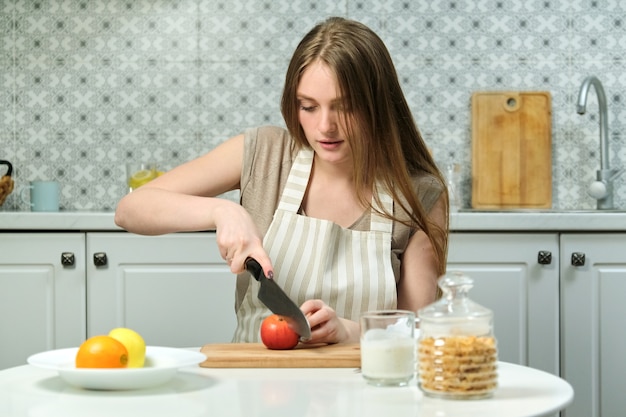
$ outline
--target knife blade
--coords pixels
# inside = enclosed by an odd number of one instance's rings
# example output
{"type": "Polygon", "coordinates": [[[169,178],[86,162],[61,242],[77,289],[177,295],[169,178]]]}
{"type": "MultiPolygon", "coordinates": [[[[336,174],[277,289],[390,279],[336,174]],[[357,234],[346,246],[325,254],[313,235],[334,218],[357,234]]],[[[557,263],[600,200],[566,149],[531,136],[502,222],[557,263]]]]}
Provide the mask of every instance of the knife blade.
{"type": "Polygon", "coordinates": [[[300,309],[288,296],[273,279],[266,277],[260,264],[253,258],[248,257],[245,263],[246,270],[260,283],[258,295],[259,300],[264,304],[275,314],[283,316],[300,337],[300,339],[305,341],[311,337],[311,330],[308,321],[300,309]]]}

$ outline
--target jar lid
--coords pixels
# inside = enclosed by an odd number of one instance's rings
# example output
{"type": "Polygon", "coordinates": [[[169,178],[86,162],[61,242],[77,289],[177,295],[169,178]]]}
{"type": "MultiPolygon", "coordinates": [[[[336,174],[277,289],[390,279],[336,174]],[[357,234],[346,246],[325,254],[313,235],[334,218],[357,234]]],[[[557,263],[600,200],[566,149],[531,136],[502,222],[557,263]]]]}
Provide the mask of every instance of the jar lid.
{"type": "Polygon", "coordinates": [[[439,286],[443,293],[442,297],[437,301],[419,310],[418,313],[420,320],[440,320],[445,321],[452,320],[456,321],[465,319],[470,320],[485,320],[490,321],[493,315],[492,311],[476,303],[469,298],[468,293],[473,286],[473,279],[459,271],[454,271],[442,276],[439,280],[439,286]]]}

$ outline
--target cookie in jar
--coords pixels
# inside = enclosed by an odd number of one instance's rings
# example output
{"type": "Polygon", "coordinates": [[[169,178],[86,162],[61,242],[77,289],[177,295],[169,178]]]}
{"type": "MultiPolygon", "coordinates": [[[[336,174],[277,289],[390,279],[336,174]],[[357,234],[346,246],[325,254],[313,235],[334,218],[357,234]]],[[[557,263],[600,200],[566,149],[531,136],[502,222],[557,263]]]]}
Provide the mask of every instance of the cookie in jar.
{"type": "Polygon", "coordinates": [[[473,279],[460,272],[453,272],[440,278],[439,285],[444,295],[436,302],[418,311],[421,329],[418,344],[418,386],[427,396],[452,399],[475,399],[491,397],[497,386],[497,342],[493,333],[493,315],[492,311],[472,301],[467,294],[473,285],[473,279]]]}

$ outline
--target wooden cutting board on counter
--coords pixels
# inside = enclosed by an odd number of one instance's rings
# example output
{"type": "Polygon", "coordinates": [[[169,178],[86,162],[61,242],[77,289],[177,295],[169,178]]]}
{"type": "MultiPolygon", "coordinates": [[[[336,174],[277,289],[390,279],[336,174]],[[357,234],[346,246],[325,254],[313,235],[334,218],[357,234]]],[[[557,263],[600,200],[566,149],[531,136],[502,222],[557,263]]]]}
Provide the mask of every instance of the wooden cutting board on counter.
{"type": "Polygon", "coordinates": [[[270,350],[261,343],[233,343],[229,344],[207,344],[201,348],[201,352],[207,356],[206,360],[199,365],[208,368],[310,368],[314,367],[323,368],[360,368],[360,344],[308,345],[299,344],[295,349],[287,350],[270,350]]]}
{"type": "Polygon", "coordinates": [[[552,204],[552,161],[551,120],[551,97],[549,92],[536,92],[494,91],[492,92],[477,92],[472,95],[472,208],[484,209],[543,208],[550,208],[552,204]]]}

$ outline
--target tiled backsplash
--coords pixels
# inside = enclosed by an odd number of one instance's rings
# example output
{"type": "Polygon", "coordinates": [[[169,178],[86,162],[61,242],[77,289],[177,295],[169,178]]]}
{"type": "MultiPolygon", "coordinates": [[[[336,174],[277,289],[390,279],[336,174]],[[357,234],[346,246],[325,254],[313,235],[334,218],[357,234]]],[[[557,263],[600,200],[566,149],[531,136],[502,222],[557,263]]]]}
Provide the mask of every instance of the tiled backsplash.
{"type": "MultiPolygon", "coordinates": [[[[333,14],[361,20],[379,33],[391,51],[407,96],[421,130],[438,161],[462,163],[464,205],[470,204],[471,147],[470,94],[480,90],[538,90],[551,92],[553,109],[553,206],[560,209],[595,208],[595,201],[584,192],[600,166],[596,94],[592,94],[586,115],[577,115],[575,102],[580,84],[587,75],[599,76],[608,96],[611,165],[626,167],[625,137],[622,132],[626,122],[626,3],[588,0],[429,0],[223,0],[0,0],[0,158],[12,161],[18,190],[31,180],[54,179],[62,184],[61,206],[65,210],[111,210],[126,191],[124,162],[151,159],[166,169],[199,155],[247,127],[263,124],[282,124],[279,107],[283,78],[290,55],[303,34],[317,22],[333,14]]],[[[615,205],[626,209],[626,174],[615,182],[615,205]]],[[[5,203],[1,210],[27,210],[15,191],[5,203]]]]}

